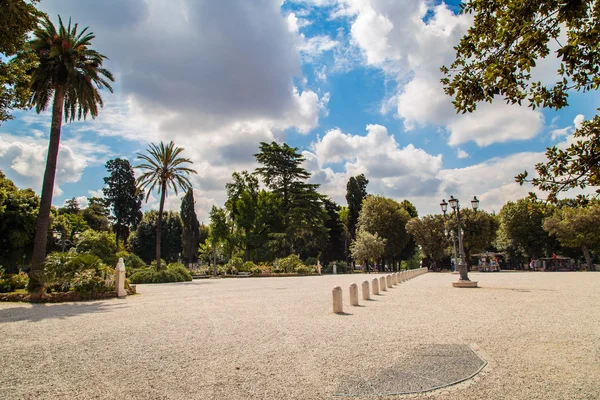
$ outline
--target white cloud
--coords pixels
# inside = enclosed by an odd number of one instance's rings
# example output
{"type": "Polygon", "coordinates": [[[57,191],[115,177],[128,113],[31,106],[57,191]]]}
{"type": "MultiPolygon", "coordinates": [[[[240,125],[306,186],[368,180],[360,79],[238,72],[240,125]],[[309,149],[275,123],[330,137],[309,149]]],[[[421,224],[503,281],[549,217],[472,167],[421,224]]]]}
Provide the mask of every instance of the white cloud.
{"type": "Polygon", "coordinates": [[[462,159],[468,158],[470,155],[465,151],[459,148],[457,150],[457,158],[462,159]]]}
{"type": "MultiPolygon", "coordinates": [[[[455,15],[444,3],[436,5],[424,0],[399,0],[394,2],[381,0],[340,0],[341,5],[334,15],[353,18],[351,32],[353,43],[362,51],[366,65],[380,68],[398,83],[398,92],[395,99],[386,99],[381,110],[385,112],[395,103],[397,115],[403,120],[406,130],[429,126],[444,126],[450,134],[448,144],[455,145],[474,140],[479,146],[488,146],[494,143],[530,139],[541,131],[543,120],[541,112],[522,107],[496,102],[492,105],[482,104],[474,114],[456,114],[449,96],[444,93],[440,80],[442,76],[439,68],[452,62],[454,55],[453,47],[472,24],[472,15],[455,15]]],[[[543,72],[554,67],[543,67],[543,72]]]]}
{"type": "Polygon", "coordinates": [[[529,109],[515,105],[511,106],[500,103],[485,103],[479,107],[477,111],[469,114],[464,114],[448,123],[448,129],[451,133],[447,144],[456,145],[471,141],[482,147],[501,142],[506,142],[512,140],[524,140],[531,139],[541,132],[544,124],[543,114],[539,112],[533,112],[529,109]]]}
{"type": "MultiPolygon", "coordinates": [[[[3,133],[0,137],[0,169],[20,187],[30,187],[39,193],[41,189],[43,174],[46,165],[47,141],[43,139],[37,139],[29,137],[18,137],[3,133]]],[[[69,145],[62,144],[59,151],[54,190],[54,195],[59,195],[63,192],[59,185],[76,182],[80,180],[83,170],[88,164],[87,157],[78,151],[74,151],[69,145]]]]}

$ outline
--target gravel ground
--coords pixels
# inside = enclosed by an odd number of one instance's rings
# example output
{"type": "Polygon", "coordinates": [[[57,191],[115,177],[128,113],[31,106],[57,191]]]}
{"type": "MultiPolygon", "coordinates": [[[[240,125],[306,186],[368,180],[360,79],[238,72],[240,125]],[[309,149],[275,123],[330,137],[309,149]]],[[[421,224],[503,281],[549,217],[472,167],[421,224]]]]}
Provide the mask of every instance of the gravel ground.
{"type": "MultiPolygon", "coordinates": [[[[425,399],[600,399],[600,273],[507,273],[470,274],[482,286],[478,289],[455,289],[450,284],[456,275],[430,273],[412,279],[355,308],[348,305],[348,285],[376,277],[363,275],[250,279],[199,280],[182,284],[138,285],[139,296],[104,301],[42,305],[0,303],[0,399],[113,399],[340,399],[335,394],[356,380],[388,382],[404,378],[392,371],[413,362],[411,354],[424,355],[417,350],[440,346],[471,345],[489,364],[474,379],[449,388],[416,396],[425,399]],[[334,315],[331,310],[331,289],[338,284],[344,289],[345,315],[334,315]]],[[[453,356],[437,365],[441,376],[453,368],[453,356]]],[[[371,396],[364,399],[399,398],[403,396],[371,396]]]]}

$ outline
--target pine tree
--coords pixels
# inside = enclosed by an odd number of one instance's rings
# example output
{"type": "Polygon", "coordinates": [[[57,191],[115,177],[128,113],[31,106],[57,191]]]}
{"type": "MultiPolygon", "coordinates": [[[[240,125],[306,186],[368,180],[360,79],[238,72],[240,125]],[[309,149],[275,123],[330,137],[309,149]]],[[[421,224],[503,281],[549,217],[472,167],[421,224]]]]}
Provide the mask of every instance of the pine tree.
{"type": "Polygon", "coordinates": [[[197,257],[196,255],[199,243],[199,237],[200,233],[199,229],[200,225],[195,210],[195,203],[192,189],[189,188],[182,200],[181,207],[181,217],[183,224],[182,240],[183,252],[183,257],[188,263],[192,263],[196,261],[197,257]]]}
{"type": "Polygon", "coordinates": [[[143,195],[143,191],[138,191],[134,174],[134,170],[128,160],[117,158],[106,163],[106,168],[110,175],[103,180],[107,186],[103,189],[106,204],[111,210],[115,222],[113,229],[116,235],[117,247],[121,236],[125,237],[130,229],[135,229],[142,217],[141,206],[143,195]]]}

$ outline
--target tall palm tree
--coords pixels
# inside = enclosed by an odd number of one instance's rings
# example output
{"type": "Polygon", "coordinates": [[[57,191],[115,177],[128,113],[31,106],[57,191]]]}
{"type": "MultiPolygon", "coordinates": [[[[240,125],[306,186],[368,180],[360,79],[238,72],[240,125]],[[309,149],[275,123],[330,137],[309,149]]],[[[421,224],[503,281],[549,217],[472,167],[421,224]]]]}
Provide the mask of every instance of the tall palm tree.
{"type": "Polygon", "coordinates": [[[177,194],[179,189],[185,191],[191,188],[191,183],[186,175],[198,172],[182,165],[187,163],[192,164],[191,159],[179,157],[179,155],[184,149],[180,147],[176,147],[172,141],[167,144],[161,141],[158,145],[154,144],[150,144],[147,151],[149,155],[137,153],[139,158],[146,162],[135,167],[145,171],[137,180],[140,189],[147,189],[146,202],[156,186],[160,197],[160,203],[157,223],[156,252],[157,271],[160,271],[161,233],[161,229],[164,205],[169,185],[177,194]]]}
{"type": "Polygon", "coordinates": [[[30,89],[31,91],[30,104],[35,107],[38,113],[45,111],[52,101],[52,118],[46,167],[43,182],[40,208],[37,221],[32,260],[30,289],[34,290],[39,288],[40,284],[36,276],[39,271],[45,258],[48,228],[59,148],[63,114],[66,122],[87,117],[88,113],[93,118],[98,115],[98,106],[102,107],[103,102],[98,89],[106,88],[112,93],[111,82],[115,82],[112,74],[102,66],[105,56],[90,48],[91,41],[96,37],[86,28],[78,32],[78,24],[65,26],[59,15],[59,29],[46,17],[41,20],[40,25],[34,32],[34,38],[30,41],[30,45],[40,61],[31,71],[30,89]]]}

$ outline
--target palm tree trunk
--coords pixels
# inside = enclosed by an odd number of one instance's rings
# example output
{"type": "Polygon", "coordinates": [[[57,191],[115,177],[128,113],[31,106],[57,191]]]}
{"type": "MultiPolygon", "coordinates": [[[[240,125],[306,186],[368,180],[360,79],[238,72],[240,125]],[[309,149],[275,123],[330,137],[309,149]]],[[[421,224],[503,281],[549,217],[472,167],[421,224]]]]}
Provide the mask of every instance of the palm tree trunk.
{"type": "Polygon", "coordinates": [[[582,245],[582,250],[584,254],[585,259],[588,266],[588,271],[595,271],[595,266],[592,262],[589,252],[588,248],[586,245],[582,245]]]}
{"type": "Polygon", "coordinates": [[[166,195],[167,185],[166,187],[166,181],[161,184],[161,198],[160,202],[158,218],[157,223],[156,249],[156,255],[157,271],[160,271],[161,261],[161,230],[162,220],[164,205],[166,195]]]}
{"type": "Polygon", "coordinates": [[[45,259],[47,243],[49,219],[51,209],[56,170],[59,150],[65,92],[64,87],[59,85],[55,89],[49,142],[46,167],[42,187],[40,207],[36,224],[36,231],[34,241],[34,247],[32,257],[32,265],[30,271],[30,277],[29,290],[38,290],[42,287],[37,275],[42,271],[42,265],[45,259]]]}

